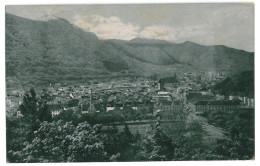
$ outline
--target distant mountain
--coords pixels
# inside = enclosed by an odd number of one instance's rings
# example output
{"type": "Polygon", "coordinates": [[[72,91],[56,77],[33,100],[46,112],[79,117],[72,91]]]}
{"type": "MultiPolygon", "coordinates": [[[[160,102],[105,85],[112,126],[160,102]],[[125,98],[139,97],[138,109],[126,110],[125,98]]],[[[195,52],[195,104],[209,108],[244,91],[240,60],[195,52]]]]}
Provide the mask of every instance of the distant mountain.
{"type": "Polygon", "coordinates": [[[169,42],[164,40],[154,39],[147,39],[139,38],[135,38],[129,41],[131,43],[148,44],[173,44],[169,42]]]}
{"type": "Polygon", "coordinates": [[[227,78],[221,82],[215,85],[213,89],[220,94],[228,96],[228,95],[243,96],[254,98],[254,71],[247,71],[243,72],[227,78]]]}
{"type": "Polygon", "coordinates": [[[80,80],[95,77],[106,77],[118,75],[118,73],[145,76],[159,75],[166,76],[170,76],[178,72],[201,71],[201,70],[208,71],[228,70],[234,72],[245,71],[254,69],[254,53],[252,53],[223,46],[204,46],[191,42],[187,42],[180,44],[175,44],[167,41],[136,38],[130,41],[116,40],[101,40],[97,38],[95,34],[88,32],[76,27],[67,21],[59,18],[47,21],[34,21],[19,17],[6,13],[6,71],[7,77],[19,77],[19,80],[32,82],[45,82],[64,79],[67,80],[80,80]]]}

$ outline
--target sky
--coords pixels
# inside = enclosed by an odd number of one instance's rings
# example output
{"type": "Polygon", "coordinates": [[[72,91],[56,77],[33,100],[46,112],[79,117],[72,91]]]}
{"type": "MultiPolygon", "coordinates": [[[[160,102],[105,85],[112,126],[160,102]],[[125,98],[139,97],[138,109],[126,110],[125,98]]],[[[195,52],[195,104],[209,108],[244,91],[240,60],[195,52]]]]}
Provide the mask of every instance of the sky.
{"type": "Polygon", "coordinates": [[[41,20],[45,21],[49,19],[54,19],[57,17],[63,18],[83,30],[95,33],[101,39],[113,39],[130,40],[136,38],[142,38],[166,40],[175,43],[181,43],[189,41],[204,45],[222,45],[251,52],[254,52],[254,5],[249,3],[218,3],[216,4],[213,3],[209,4],[131,4],[117,5],[113,4],[101,5],[62,5],[42,6],[38,5],[24,6],[6,6],[6,12],[22,17],[34,20],[41,20]]]}

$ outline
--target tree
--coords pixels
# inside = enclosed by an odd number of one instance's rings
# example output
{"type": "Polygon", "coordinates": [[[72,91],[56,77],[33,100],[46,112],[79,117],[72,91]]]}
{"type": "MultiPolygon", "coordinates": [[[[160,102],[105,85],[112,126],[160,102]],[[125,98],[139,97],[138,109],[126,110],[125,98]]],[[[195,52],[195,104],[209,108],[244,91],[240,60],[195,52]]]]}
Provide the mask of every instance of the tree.
{"type": "Polygon", "coordinates": [[[237,136],[236,139],[232,140],[218,140],[218,143],[216,148],[214,149],[213,154],[219,156],[219,159],[223,159],[243,160],[248,160],[253,158],[254,156],[254,141],[249,140],[245,135],[241,134],[237,136]]]}
{"type": "Polygon", "coordinates": [[[163,161],[172,160],[172,159],[174,152],[174,147],[172,143],[172,140],[165,135],[162,131],[159,121],[158,120],[154,128],[153,129],[148,131],[146,136],[145,137],[141,142],[141,146],[139,151],[137,155],[138,160],[149,161],[163,161]]]}
{"type": "Polygon", "coordinates": [[[35,131],[33,135],[34,137],[32,141],[28,141],[24,143],[25,147],[21,150],[16,151],[12,150],[8,151],[11,162],[68,162],[66,161],[74,162],[107,161],[114,160],[118,157],[118,153],[109,156],[105,149],[104,143],[102,138],[101,125],[96,125],[92,126],[85,122],[78,124],[76,128],[71,122],[65,122],[61,120],[57,121],[49,122],[45,121],[41,123],[39,129],[35,131]]]}
{"type": "Polygon", "coordinates": [[[51,122],[52,118],[51,112],[47,104],[45,103],[44,103],[40,105],[38,117],[41,122],[46,121],[51,122]]]}
{"type": "Polygon", "coordinates": [[[121,149],[120,142],[120,134],[116,126],[114,126],[103,130],[102,134],[102,138],[104,145],[104,150],[109,154],[107,155],[116,157],[117,155],[117,158],[113,158],[113,160],[117,160],[120,156],[120,149],[121,149]],[[119,155],[116,154],[118,154],[119,152],[119,155]]]}
{"type": "Polygon", "coordinates": [[[73,99],[68,102],[68,107],[73,107],[78,106],[79,100],[80,99],[73,99]]]}
{"type": "Polygon", "coordinates": [[[16,162],[20,161],[22,148],[24,148],[24,142],[32,140],[34,135],[34,131],[38,129],[39,127],[39,120],[37,120],[38,108],[38,101],[34,89],[29,90],[31,91],[25,93],[23,100],[23,102],[18,108],[24,116],[22,117],[24,118],[16,119],[8,119],[7,122],[7,152],[7,157],[10,162],[16,162]]]}
{"type": "Polygon", "coordinates": [[[128,123],[123,124],[125,125],[124,130],[122,134],[125,136],[126,144],[128,144],[132,142],[132,135],[127,124],[128,123]]]}
{"type": "Polygon", "coordinates": [[[90,162],[96,161],[94,162],[101,161],[108,161],[109,157],[104,149],[104,144],[101,138],[102,138],[100,134],[101,130],[101,125],[94,125],[93,127],[89,124],[86,122],[85,122],[78,124],[78,125],[75,130],[72,134],[66,136],[64,142],[68,147],[68,156],[67,161],[74,162],[90,162]]]}
{"type": "Polygon", "coordinates": [[[26,117],[32,118],[36,118],[37,111],[37,107],[38,99],[37,101],[35,90],[33,88],[28,92],[26,92],[24,98],[23,97],[23,102],[20,106],[19,109],[20,109],[22,114],[26,117]]]}
{"type": "Polygon", "coordinates": [[[109,160],[116,161],[133,161],[135,160],[136,152],[135,147],[134,137],[131,133],[126,123],[125,122],[125,127],[122,132],[118,132],[118,130],[114,125],[113,128],[109,128],[104,131],[102,137],[103,143],[104,141],[105,150],[108,154],[110,156],[114,156],[109,160]]]}
{"type": "Polygon", "coordinates": [[[32,87],[29,92],[26,92],[23,98],[23,102],[22,103],[19,107],[18,110],[20,110],[23,115],[23,116],[22,120],[18,121],[20,124],[18,125],[23,125],[28,126],[27,130],[29,133],[25,132],[27,139],[32,139],[33,133],[38,127],[37,115],[38,111],[38,100],[37,100],[35,91],[32,87]]]}
{"type": "Polygon", "coordinates": [[[23,156],[23,162],[57,162],[66,161],[67,155],[67,146],[64,145],[64,138],[68,135],[72,133],[75,129],[74,124],[73,126],[71,122],[66,122],[66,123],[60,120],[61,121],[55,121],[48,123],[50,122],[45,121],[41,123],[39,129],[34,132],[34,139],[30,142],[26,142],[25,145],[26,145],[22,152],[23,156]]]}
{"type": "Polygon", "coordinates": [[[17,162],[21,161],[21,151],[24,147],[24,142],[26,142],[28,138],[29,132],[30,134],[31,127],[23,118],[15,119],[11,119],[7,118],[6,121],[6,142],[7,158],[8,162],[17,162]]]}
{"type": "Polygon", "coordinates": [[[53,120],[62,120],[66,122],[68,122],[72,121],[74,125],[75,125],[79,124],[77,123],[77,119],[76,115],[73,110],[69,109],[67,110],[62,111],[59,115],[58,115],[53,118],[53,120]]]}
{"type": "Polygon", "coordinates": [[[119,160],[122,161],[131,161],[133,160],[136,153],[134,153],[133,145],[134,141],[133,136],[130,131],[128,126],[126,122],[124,125],[124,129],[123,132],[119,133],[119,148],[120,146],[119,150],[120,156],[119,160]]]}

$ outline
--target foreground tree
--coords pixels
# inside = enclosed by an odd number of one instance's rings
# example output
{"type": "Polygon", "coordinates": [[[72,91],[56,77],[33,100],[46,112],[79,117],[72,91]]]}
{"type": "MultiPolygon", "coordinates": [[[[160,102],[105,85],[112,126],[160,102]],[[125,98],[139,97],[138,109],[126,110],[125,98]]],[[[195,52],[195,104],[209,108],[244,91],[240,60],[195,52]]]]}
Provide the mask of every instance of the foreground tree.
{"type": "Polygon", "coordinates": [[[70,122],[64,122],[60,120],[58,121],[48,122],[46,121],[42,122],[38,130],[34,132],[34,139],[30,142],[25,142],[25,148],[19,151],[14,151],[12,150],[8,152],[12,162],[67,162],[67,161],[71,162],[110,161],[111,159],[115,159],[116,156],[109,156],[105,150],[103,141],[101,135],[101,125],[94,125],[93,127],[86,122],[81,123],[76,127],[70,122]]]}
{"type": "Polygon", "coordinates": [[[187,131],[183,134],[182,134],[174,140],[175,150],[173,160],[177,160],[181,161],[186,160],[203,160],[204,153],[206,148],[202,138],[203,136],[203,132],[204,132],[201,126],[198,122],[192,122],[188,127],[186,130],[187,131]]]}
{"type": "Polygon", "coordinates": [[[30,142],[25,142],[26,147],[22,150],[23,158],[22,162],[57,162],[66,161],[67,147],[62,146],[63,141],[65,137],[74,131],[74,127],[71,122],[70,124],[69,122],[65,123],[62,121],[53,122],[49,123],[45,121],[40,124],[40,125],[39,129],[34,132],[34,139],[30,142]]]}
{"type": "Polygon", "coordinates": [[[24,119],[15,119],[17,120],[6,118],[6,143],[7,157],[7,161],[10,162],[16,162],[21,161],[21,151],[24,147],[24,141],[25,143],[28,139],[28,137],[31,127],[28,125],[29,124],[24,122],[24,119]]]}
{"type": "Polygon", "coordinates": [[[50,122],[52,120],[51,116],[51,112],[46,103],[43,101],[37,98],[36,95],[35,90],[32,88],[30,91],[25,93],[22,104],[20,105],[19,109],[23,115],[22,122],[28,124],[30,127],[28,136],[28,140],[31,141],[33,138],[33,133],[38,129],[41,122],[46,121],[50,122]]]}
{"type": "Polygon", "coordinates": [[[19,108],[22,114],[29,119],[32,118],[34,118],[35,119],[37,114],[38,108],[37,109],[38,99],[36,98],[36,94],[34,89],[33,88],[28,92],[26,92],[24,96],[23,101],[19,108]]]}
{"type": "Polygon", "coordinates": [[[165,161],[172,160],[172,157],[174,153],[174,147],[172,143],[172,140],[169,138],[163,133],[159,122],[157,122],[154,129],[151,130],[147,132],[147,134],[140,144],[140,149],[137,155],[138,160],[145,161],[165,161]]]}
{"type": "Polygon", "coordinates": [[[239,135],[235,140],[219,140],[217,146],[212,153],[214,155],[218,156],[217,160],[218,159],[227,160],[233,159],[234,160],[249,160],[254,158],[254,141],[250,140],[250,139],[243,135],[239,135]]]}
{"type": "Polygon", "coordinates": [[[36,95],[35,90],[32,88],[30,91],[25,93],[22,104],[19,107],[19,109],[26,120],[27,121],[33,124],[34,123],[35,123],[37,119],[42,122],[43,121],[51,121],[51,113],[46,102],[45,98],[37,98],[36,95]]]}
{"type": "Polygon", "coordinates": [[[109,158],[106,151],[104,150],[104,146],[101,135],[100,136],[101,129],[101,125],[94,125],[93,127],[89,124],[86,122],[85,122],[78,124],[78,125],[75,130],[72,134],[66,136],[63,144],[67,146],[68,150],[68,156],[67,161],[78,162],[103,161],[107,161],[110,159],[109,158]]]}
{"type": "Polygon", "coordinates": [[[51,112],[47,104],[45,103],[41,103],[39,107],[38,119],[42,122],[45,121],[51,122],[52,121],[52,117],[51,112]]]}

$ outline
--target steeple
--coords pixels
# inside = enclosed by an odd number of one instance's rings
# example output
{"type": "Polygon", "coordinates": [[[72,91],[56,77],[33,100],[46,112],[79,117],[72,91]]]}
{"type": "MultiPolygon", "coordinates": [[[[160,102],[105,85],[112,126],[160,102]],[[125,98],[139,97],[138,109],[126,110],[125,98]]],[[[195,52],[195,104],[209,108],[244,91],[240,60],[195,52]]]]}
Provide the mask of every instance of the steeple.
{"type": "Polygon", "coordinates": [[[92,90],[91,89],[89,90],[90,96],[90,101],[89,112],[91,113],[96,112],[96,110],[93,103],[92,102],[92,90]]]}
{"type": "Polygon", "coordinates": [[[90,96],[90,104],[92,104],[92,90],[90,88],[89,92],[90,96]]]}

